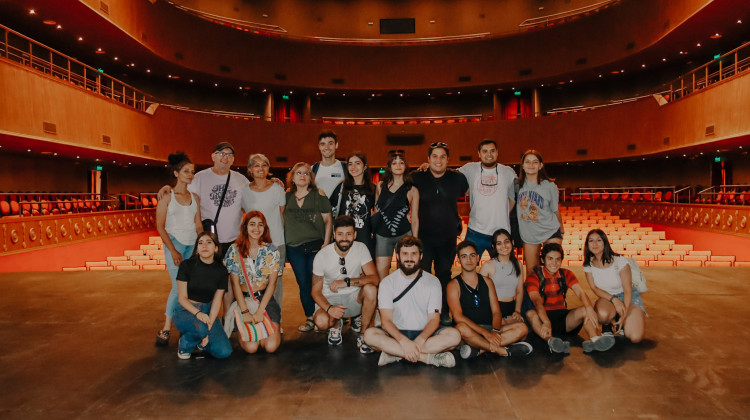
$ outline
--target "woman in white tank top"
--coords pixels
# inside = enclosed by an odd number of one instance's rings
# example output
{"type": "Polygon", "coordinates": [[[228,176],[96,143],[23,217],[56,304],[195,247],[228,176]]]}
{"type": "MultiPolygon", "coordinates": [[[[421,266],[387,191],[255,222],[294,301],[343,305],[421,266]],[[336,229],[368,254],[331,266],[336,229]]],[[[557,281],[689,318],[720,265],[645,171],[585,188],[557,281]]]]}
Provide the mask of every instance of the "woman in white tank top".
{"type": "Polygon", "coordinates": [[[492,279],[500,305],[504,322],[524,322],[520,312],[523,299],[523,276],[521,266],[515,256],[510,233],[504,229],[499,229],[492,235],[492,244],[495,256],[484,264],[480,271],[481,275],[492,279]]]}
{"type": "Polygon", "coordinates": [[[178,296],[176,280],[178,268],[181,262],[192,255],[198,233],[203,231],[200,214],[200,205],[198,196],[189,192],[186,186],[192,182],[195,172],[195,168],[187,155],[181,152],[169,155],[168,160],[177,181],[170,194],[162,198],[157,205],[156,214],[156,225],[163,242],[163,248],[165,252],[165,261],[172,283],[172,288],[167,301],[164,326],[157,334],[156,345],[167,345],[169,339],[173,313],[178,304],[178,296]]]}

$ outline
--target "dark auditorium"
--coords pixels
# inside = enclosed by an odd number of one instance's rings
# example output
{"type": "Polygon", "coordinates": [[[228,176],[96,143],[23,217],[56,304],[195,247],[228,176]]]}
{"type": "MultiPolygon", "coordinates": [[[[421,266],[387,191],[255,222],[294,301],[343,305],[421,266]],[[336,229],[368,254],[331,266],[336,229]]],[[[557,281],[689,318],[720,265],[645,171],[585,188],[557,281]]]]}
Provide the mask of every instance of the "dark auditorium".
{"type": "Polygon", "coordinates": [[[178,418],[367,419],[746,419],[750,403],[750,347],[750,332],[738,322],[750,315],[750,95],[750,0],[0,0],[0,288],[0,320],[8,340],[0,361],[0,417],[5,419],[178,418]]]}

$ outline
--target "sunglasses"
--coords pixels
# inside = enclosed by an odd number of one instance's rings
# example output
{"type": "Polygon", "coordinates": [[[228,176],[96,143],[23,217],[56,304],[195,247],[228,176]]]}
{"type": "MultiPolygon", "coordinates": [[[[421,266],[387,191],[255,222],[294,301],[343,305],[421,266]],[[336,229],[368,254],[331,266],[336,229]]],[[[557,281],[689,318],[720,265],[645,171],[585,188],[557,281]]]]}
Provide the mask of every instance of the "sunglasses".
{"type": "Polygon", "coordinates": [[[430,148],[444,148],[448,146],[447,143],[443,142],[435,142],[430,144],[430,148]]]}
{"type": "Polygon", "coordinates": [[[340,273],[344,275],[347,275],[347,271],[345,266],[346,262],[344,257],[339,257],[339,263],[341,266],[340,273]]]}

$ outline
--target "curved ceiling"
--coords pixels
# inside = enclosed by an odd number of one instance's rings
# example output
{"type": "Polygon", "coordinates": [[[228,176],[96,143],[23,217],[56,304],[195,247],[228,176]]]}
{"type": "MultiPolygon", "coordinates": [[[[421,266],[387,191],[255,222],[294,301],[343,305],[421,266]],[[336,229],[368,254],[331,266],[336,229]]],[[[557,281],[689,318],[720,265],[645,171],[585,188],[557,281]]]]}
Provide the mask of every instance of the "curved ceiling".
{"type": "Polygon", "coordinates": [[[254,1],[232,0],[219,1],[211,0],[165,0],[184,11],[223,23],[231,23],[237,26],[246,26],[295,38],[326,39],[408,40],[434,41],[441,38],[451,39],[464,37],[509,35],[591,14],[619,2],[619,0],[511,0],[499,1],[475,0],[446,0],[438,2],[431,0],[374,1],[370,0],[258,0],[254,1]],[[383,23],[383,29],[390,29],[389,24],[399,23],[391,20],[413,20],[413,32],[383,33],[381,27],[381,19],[392,21],[383,23]]]}

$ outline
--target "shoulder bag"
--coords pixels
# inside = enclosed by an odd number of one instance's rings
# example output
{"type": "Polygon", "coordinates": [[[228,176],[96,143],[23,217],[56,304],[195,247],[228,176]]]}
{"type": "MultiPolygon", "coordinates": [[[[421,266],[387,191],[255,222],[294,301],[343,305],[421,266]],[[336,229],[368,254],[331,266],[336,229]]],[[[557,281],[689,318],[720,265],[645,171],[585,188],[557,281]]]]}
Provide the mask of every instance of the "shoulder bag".
{"type": "MultiPolygon", "coordinates": [[[[257,342],[268,337],[276,332],[276,327],[271,320],[266,310],[264,312],[262,322],[256,323],[244,323],[239,305],[236,305],[234,311],[236,325],[242,341],[248,341],[257,342]]],[[[251,286],[252,282],[250,277],[248,277],[246,267],[243,259],[239,251],[236,254],[242,268],[246,283],[250,292],[251,297],[245,297],[246,304],[249,309],[254,307],[256,311],[260,304],[254,294],[251,286]]]]}

